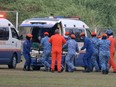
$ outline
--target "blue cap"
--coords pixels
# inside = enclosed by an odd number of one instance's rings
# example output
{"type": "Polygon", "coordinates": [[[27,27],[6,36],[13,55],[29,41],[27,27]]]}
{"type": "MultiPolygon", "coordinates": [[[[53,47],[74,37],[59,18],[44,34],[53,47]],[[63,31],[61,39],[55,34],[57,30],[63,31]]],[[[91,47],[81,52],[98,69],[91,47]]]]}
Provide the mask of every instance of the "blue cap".
{"type": "Polygon", "coordinates": [[[107,30],[106,33],[108,35],[113,35],[113,31],[111,30],[107,30]]]}

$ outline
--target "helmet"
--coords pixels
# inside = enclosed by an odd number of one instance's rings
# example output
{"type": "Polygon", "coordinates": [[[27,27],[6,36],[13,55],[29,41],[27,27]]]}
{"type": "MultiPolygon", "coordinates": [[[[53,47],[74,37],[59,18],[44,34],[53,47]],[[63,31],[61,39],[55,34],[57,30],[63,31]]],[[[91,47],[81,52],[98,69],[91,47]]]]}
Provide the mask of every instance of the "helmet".
{"type": "Polygon", "coordinates": [[[102,37],[107,37],[107,34],[102,34],[102,37]]]}
{"type": "Polygon", "coordinates": [[[31,34],[26,34],[27,37],[32,38],[34,36],[31,34]]]}
{"type": "Polygon", "coordinates": [[[69,35],[70,33],[69,32],[65,32],[65,35],[69,35]]]}
{"type": "Polygon", "coordinates": [[[101,38],[100,34],[99,36],[98,34],[97,38],[101,38]]]}
{"type": "Polygon", "coordinates": [[[49,35],[49,33],[48,32],[44,32],[44,35],[49,35]]]}
{"type": "Polygon", "coordinates": [[[79,34],[81,35],[79,36],[85,36],[85,33],[83,32],[79,34]]]}
{"type": "Polygon", "coordinates": [[[92,36],[96,35],[96,32],[92,32],[91,34],[92,36]]]}
{"type": "Polygon", "coordinates": [[[72,33],[70,37],[73,39],[75,39],[77,37],[73,34],[72,33]]]}
{"type": "Polygon", "coordinates": [[[113,35],[113,31],[111,30],[107,30],[106,33],[108,36],[111,35],[113,35]]]}

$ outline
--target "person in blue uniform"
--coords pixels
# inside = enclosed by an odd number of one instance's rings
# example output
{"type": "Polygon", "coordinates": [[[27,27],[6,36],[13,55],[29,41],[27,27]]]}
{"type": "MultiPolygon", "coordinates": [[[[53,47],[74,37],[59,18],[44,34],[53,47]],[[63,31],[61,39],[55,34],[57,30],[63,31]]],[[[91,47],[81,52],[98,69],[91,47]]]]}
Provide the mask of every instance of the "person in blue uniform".
{"type": "Polygon", "coordinates": [[[100,70],[98,62],[99,54],[99,49],[98,45],[99,41],[96,36],[96,32],[92,32],[91,35],[92,35],[92,39],[91,40],[93,45],[94,51],[92,57],[92,61],[93,69],[95,66],[95,71],[98,72],[100,70]]]}
{"type": "Polygon", "coordinates": [[[50,71],[50,66],[49,62],[51,53],[51,45],[48,41],[49,39],[48,35],[49,37],[49,33],[48,32],[44,32],[44,38],[42,38],[41,43],[41,45],[43,48],[42,61],[43,65],[44,63],[45,71],[50,71]]]}
{"type": "Polygon", "coordinates": [[[80,35],[84,40],[84,44],[82,48],[80,49],[82,50],[86,49],[86,52],[83,58],[83,60],[85,68],[84,72],[91,72],[92,70],[92,61],[91,57],[94,51],[92,42],[91,41],[88,37],[86,37],[84,32],[83,31],[80,35]]]}
{"type": "Polygon", "coordinates": [[[25,59],[25,63],[23,69],[25,71],[30,71],[31,69],[30,70],[31,62],[31,58],[30,54],[31,50],[30,47],[31,49],[31,42],[32,34],[27,34],[26,37],[26,39],[23,44],[23,55],[25,59]]]}
{"type": "Polygon", "coordinates": [[[100,51],[99,56],[101,66],[101,70],[103,74],[108,74],[109,71],[108,62],[110,58],[110,48],[109,50],[110,46],[110,42],[111,41],[107,40],[107,34],[103,34],[102,37],[102,38],[99,42],[99,47],[100,51]]]}
{"type": "Polygon", "coordinates": [[[77,42],[75,41],[75,37],[76,38],[74,34],[71,34],[70,38],[71,36],[71,39],[66,42],[67,43],[63,45],[63,48],[68,47],[68,52],[66,56],[66,63],[68,68],[68,72],[72,72],[76,69],[73,62],[74,62],[74,59],[76,55],[76,51],[77,53],[79,51],[77,42]]]}
{"type": "MultiPolygon", "coordinates": [[[[65,36],[64,37],[66,41],[70,40],[71,39],[70,34],[71,33],[67,31],[66,33],[65,31],[65,36]]],[[[64,47],[66,48],[62,50],[66,52],[68,51],[68,47],[64,47]]],[[[65,71],[68,72],[68,68],[66,68],[65,71]]],[[[66,63],[65,67],[68,67],[66,63]]]]}
{"type": "MultiPolygon", "coordinates": [[[[100,60],[98,55],[97,62],[99,67],[99,71],[101,71],[101,67],[100,60]]],[[[100,35],[98,35],[97,38],[99,41],[101,40],[102,36],[100,35]]],[[[99,54],[99,47],[98,49],[98,54],[99,54]]]]}

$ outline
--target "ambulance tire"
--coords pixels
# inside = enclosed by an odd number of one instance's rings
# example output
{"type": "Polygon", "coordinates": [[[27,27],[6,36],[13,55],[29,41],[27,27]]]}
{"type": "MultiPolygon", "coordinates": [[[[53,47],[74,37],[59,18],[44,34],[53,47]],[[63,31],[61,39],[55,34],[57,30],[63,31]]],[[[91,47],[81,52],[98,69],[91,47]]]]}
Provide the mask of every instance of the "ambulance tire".
{"type": "Polygon", "coordinates": [[[32,69],[35,70],[40,70],[40,67],[38,66],[32,66],[32,69]]]}
{"type": "Polygon", "coordinates": [[[17,62],[17,58],[16,55],[13,55],[13,56],[9,65],[8,66],[9,69],[15,69],[16,67],[17,62]]]}

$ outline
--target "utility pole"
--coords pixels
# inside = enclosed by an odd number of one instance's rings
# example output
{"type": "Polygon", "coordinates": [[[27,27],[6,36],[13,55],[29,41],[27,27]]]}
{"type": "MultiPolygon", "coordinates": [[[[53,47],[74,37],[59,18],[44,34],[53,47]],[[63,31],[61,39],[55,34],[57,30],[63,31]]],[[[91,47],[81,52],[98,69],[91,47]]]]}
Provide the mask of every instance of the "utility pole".
{"type": "Polygon", "coordinates": [[[16,19],[15,26],[17,31],[18,29],[18,11],[0,11],[0,13],[4,13],[2,12],[7,13],[15,13],[16,15],[16,19]]]}

